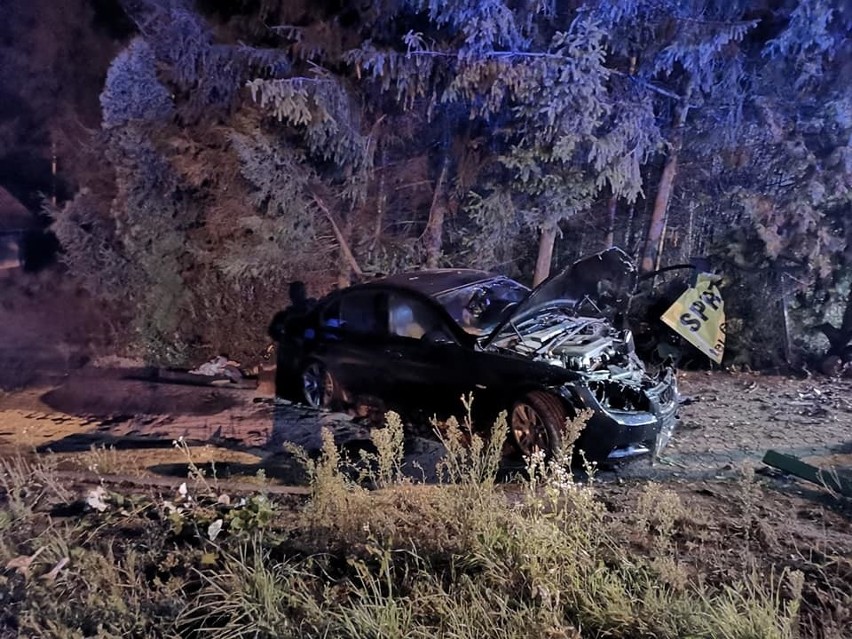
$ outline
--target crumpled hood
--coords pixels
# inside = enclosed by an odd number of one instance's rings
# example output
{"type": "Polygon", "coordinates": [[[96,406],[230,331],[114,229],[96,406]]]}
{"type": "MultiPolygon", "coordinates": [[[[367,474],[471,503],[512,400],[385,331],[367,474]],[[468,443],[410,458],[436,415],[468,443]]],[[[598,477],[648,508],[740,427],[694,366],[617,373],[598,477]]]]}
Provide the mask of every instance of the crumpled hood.
{"type": "Polygon", "coordinates": [[[602,252],[581,258],[559,273],[544,281],[516,306],[509,317],[496,328],[486,341],[491,342],[509,323],[518,324],[546,308],[555,305],[572,308],[578,315],[613,320],[616,314],[625,312],[636,285],[637,274],[630,257],[619,248],[613,247],[602,252]]]}

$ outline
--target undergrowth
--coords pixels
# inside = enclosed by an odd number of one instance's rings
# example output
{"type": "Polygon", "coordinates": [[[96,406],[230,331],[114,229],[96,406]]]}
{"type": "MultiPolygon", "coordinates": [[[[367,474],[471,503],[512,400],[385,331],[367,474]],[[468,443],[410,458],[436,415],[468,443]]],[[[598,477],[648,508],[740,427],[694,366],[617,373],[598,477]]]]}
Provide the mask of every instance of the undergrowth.
{"type": "Polygon", "coordinates": [[[632,513],[634,533],[645,538],[648,552],[639,552],[613,523],[593,481],[578,483],[564,464],[580,426],[571,424],[562,456],[529,458],[526,477],[506,485],[494,482],[507,428],[502,415],[487,439],[473,433],[469,420],[451,422],[441,435],[447,453],[439,466],[440,483],[428,485],[411,478],[417,474],[404,467],[402,421],[391,413],[384,428],[373,431],[374,451],[349,459],[336,448],[330,432],[323,432],[323,452],[317,459],[295,448],[309,479],[311,496],[297,507],[284,507],[262,493],[240,497],[224,494],[216,483],[198,475],[171,494],[124,496],[100,486],[76,499],[62,483],[50,480],[51,467],[13,459],[0,464],[0,636],[79,637],[347,637],[358,638],[607,637],[676,639],[687,637],[792,639],[797,636],[802,574],[784,571],[770,576],[746,570],[723,581],[709,579],[685,565],[678,551],[677,534],[685,509],[675,494],[651,484],[639,495],[632,513]],[[77,504],[80,512],[72,518],[56,510],[77,504]]]}

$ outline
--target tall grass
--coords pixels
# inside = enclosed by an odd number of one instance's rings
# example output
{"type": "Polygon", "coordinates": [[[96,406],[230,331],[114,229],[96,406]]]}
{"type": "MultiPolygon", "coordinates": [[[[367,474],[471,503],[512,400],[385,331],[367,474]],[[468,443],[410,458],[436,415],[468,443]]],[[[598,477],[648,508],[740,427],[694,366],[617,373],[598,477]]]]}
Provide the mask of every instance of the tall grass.
{"type": "MultiPolygon", "coordinates": [[[[253,521],[252,528],[224,528],[215,539],[203,533],[210,518],[232,522],[236,506],[203,503],[203,484],[192,509],[185,508],[183,518],[199,520],[176,535],[157,503],[134,510],[134,535],[128,535],[128,515],[117,508],[83,518],[76,527],[45,526],[25,540],[0,529],[0,548],[5,555],[45,547],[27,575],[0,574],[0,600],[8,603],[18,629],[31,636],[79,637],[90,636],[242,638],[303,637],[382,638],[563,638],[596,637],[676,639],[687,637],[792,639],[796,634],[802,575],[783,573],[764,580],[754,571],[716,586],[682,568],[674,539],[684,507],[675,494],[651,484],[639,495],[632,518],[638,532],[651,539],[652,556],[634,551],[628,541],[618,537],[594,483],[577,483],[565,466],[573,439],[566,436],[566,454],[528,459],[527,479],[505,486],[494,483],[506,432],[505,416],[501,416],[488,439],[474,433],[469,419],[450,422],[441,435],[446,452],[437,486],[412,481],[404,466],[402,421],[390,414],[384,428],[373,433],[373,451],[351,460],[337,450],[330,432],[323,432],[323,453],[315,459],[296,449],[311,484],[311,497],[297,512],[277,510],[278,522],[253,521]],[[49,579],[43,578],[65,558],[68,565],[49,579]]],[[[28,479],[47,472],[7,464],[2,486],[7,510],[28,513],[43,493],[26,489],[28,479]]],[[[579,433],[581,423],[567,426],[579,433]]]]}

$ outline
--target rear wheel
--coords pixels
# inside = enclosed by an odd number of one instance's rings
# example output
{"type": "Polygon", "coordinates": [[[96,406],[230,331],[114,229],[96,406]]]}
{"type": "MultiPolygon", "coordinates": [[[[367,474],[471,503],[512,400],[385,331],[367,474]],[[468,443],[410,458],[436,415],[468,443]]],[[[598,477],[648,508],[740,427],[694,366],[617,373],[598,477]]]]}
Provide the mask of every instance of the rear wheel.
{"type": "Polygon", "coordinates": [[[311,361],[304,366],[301,375],[302,399],[308,405],[314,408],[330,408],[337,393],[337,384],[331,373],[319,361],[311,361]]]}
{"type": "Polygon", "coordinates": [[[562,401],[554,395],[543,391],[533,391],[514,403],[510,415],[510,427],[516,444],[524,456],[529,456],[535,453],[542,452],[549,458],[561,447],[561,437],[569,411],[562,401]]]}

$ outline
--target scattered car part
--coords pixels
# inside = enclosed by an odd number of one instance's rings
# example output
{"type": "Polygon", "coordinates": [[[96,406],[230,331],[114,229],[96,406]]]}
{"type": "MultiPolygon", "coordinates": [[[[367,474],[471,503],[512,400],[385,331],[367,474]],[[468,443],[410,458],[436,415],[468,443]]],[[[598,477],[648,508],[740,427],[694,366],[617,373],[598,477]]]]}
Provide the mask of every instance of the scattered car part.
{"type": "Polygon", "coordinates": [[[661,319],[678,334],[696,347],[716,363],[721,363],[725,345],[725,317],[724,302],[716,284],[717,278],[710,274],[702,273],[697,276],[696,284],[685,291],[663,315],[661,319]]]}
{"type": "Polygon", "coordinates": [[[828,471],[802,461],[796,457],[780,453],[773,450],[768,450],[763,457],[763,463],[777,469],[823,487],[831,491],[841,494],[852,499],[852,479],[844,477],[833,471],[828,471]]]}

